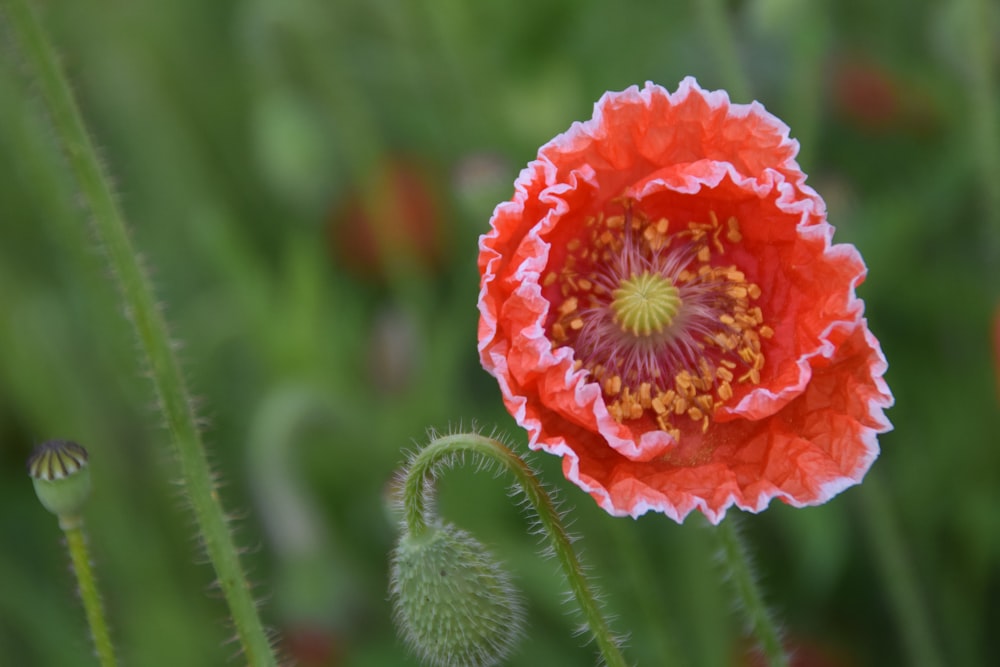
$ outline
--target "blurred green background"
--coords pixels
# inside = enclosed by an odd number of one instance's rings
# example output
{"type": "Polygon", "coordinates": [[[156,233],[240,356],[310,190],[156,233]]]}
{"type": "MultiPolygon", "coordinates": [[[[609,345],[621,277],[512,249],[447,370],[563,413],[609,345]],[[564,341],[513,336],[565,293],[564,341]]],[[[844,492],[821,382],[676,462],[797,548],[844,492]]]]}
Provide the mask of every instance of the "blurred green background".
{"type": "MultiPolygon", "coordinates": [[[[394,636],[386,590],[387,557],[396,529],[385,499],[394,472],[430,428],[497,427],[526,448],[476,355],[477,238],[538,146],[590,113],[601,93],[652,80],[671,89],[689,73],[707,88],[742,86],[790,125],[811,184],[826,198],[839,241],[858,245],[871,271],[861,293],[890,364],[895,431],[881,438],[883,452],[866,482],[821,507],[797,510],[777,505],[745,522],[768,597],[805,665],[988,665],[1000,651],[1000,448],[994,318],[1000,301],[999,9],[988,1],[763,0],[721,3],[731,36],[714,20],[719,3],[586,0],[108,1],[100,3],[47,2],[40,12],[60,53],[168,317],[206,428],[206,436],[268,624],[280,632],[282,647],[306,666],[374,667],[417,664],[394,636]],[[914,603],[924,605],[930,635],[913,636],[914,603]]],[[[33,445],[51,438],[75,439],[90,449],[95,492],[87,512],[91,548],[123,664],[196,667],[238,663],[224,607],[205,562],[130,329],[33,82],[33,71],[6,22],[0,24],[0,630],[0,666],[95,665],[56,521],[35,500],[23,464],[33,445]]],[[[628,655],[637,665],[741,665],[745,642],[713,554],[713,535],[696,519],[679,526],[660,515],[614,520],[562,478],[557,459],[530,457],[562,498],[620,631],[629,634],[628,655]]],[[[595,661],[564,602],[555,562],[543,560],[500,479],[454,469],[441,485],[441,513],[494,547],[514,571],[528,601],[530,631],[511,665],[588,665],[595,661]]]]}

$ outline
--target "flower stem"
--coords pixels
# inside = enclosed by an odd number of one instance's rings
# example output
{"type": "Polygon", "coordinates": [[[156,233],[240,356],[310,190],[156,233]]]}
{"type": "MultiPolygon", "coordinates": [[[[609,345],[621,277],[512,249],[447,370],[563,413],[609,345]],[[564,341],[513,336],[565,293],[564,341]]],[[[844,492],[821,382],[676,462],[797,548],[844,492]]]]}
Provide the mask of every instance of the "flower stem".
{"type": "Polygon", "coordinates": [[[60,516],[60,526],[64,532],[78,586],[80,596],[83,602],[86,616],[97,655],[102,667],[115,667],[117,663],[109,632],[89,557],[82,519],[75,517],[71,519],[60,516]]]}
{"type": "Polygon", "coordinates": [[[248,663],[254,666],[275,666],[276,660],[262,625],[218,496],[184,379],[173,353],[165,322],[130,241],[123,218],[53,47],[28,0],[11,0],[6,3],[13,34],[19,38],[26,60],[35,67],[39,94],[46,106],[56,135],[91,213],[94,229],[116,276],[126,312],[133,326],[179,461],[186,490],[193,508],[203,544],[215,569],[248,663]]]}
{"type": "Polygon", "coordinates": [[[551,542],[554,552],[605,662],[610,667],[625,667],[627,663],[601,609],[594,591],[585,574],[553,502],[529,466],[511,450],[493,439],[475,434],[457,434],[435,438],[415,456],[408,469],[403,491],[404,513],[407,526],[414,538],[428,531],[429,480],[433,479],[436,466],[463,452],[468,452],[499,464],[515,476],[520,490],[524,493],[551,542]]]}
{"type": "Polygon", "coordinates": [[[751,101],[750,90],[737,53],[735,40],[724,3],[720,0],[699,0],[698,5],[703,28],[711,48],[717,56],[716,63],[719,68],[722,79],[729,90],[730,97],[734,102],[747,103],[751,101]]]}
{"type": "Polygon", "coordinates": [[[994,6],[985,0],[965,0],[965,22],[971,80],[969,88],[970,98],[970,114],[969,123],[973,130],[974,156],[979,161],[978,168],[984,203],[983,209],[986,221],[989,258],[995,262],[1000,255],[1000,132],[997,121],[1000,116],[1000,105],[997,101],[1000,88],[997,84],[996,44],[991,31],[997,17],[994,6]]]}
{"type": "Polygon", "coordinates": [[[906,654],[908,664],[918,667],[940,667],[944,664],[935,642],[933,628],[917,583],[917,577],[896,525],[889,500],[879,478],[871,473],[865,481],[859,500],[863,503],[860,513],[863,518],[862,522],[884,579],[906,654]]]}
{"type": "Polygon", "coordinates": [[[751,632],[755,636],[770,667],[787,667],[789,663],[781,642],[779,630],[775,621],[764,603],[762,594],[754,575],[750,556],[734,517],[722,521],[716,529],[721,546],[721,556],[751,632]]]}

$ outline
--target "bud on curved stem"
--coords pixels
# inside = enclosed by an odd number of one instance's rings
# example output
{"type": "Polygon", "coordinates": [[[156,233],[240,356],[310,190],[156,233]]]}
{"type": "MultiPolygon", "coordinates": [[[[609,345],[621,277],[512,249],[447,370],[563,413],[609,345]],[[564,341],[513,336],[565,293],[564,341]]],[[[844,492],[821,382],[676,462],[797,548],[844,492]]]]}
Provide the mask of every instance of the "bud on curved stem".
{"type": "Polygon", "coordinates": [[[508,656],[522,635],[523,609],[508,574],[488,551],[471,535],[450,525],[432,525],[419,536],[404,532],[393,555],[391,588],[396,620],[408,645],[426,661],[435,665],[473,665],[484,667],[495,665],[508,656]]]}
{"type": "MultiPolygon", "coordinates": [[[[587,579],[567,533],[550,497],[529,466],[511,450],[494,439],[476,434],[455,434],[436,438],[412,459],[406,471],[403,490],[404,530],[400,550],[406,542],[419,544],[421,540],[455,541],[454,549],[460,545],[472,549],[454,528],[441,528],[430,510],[432,490],[430,483],[438,466],[453,459],[456,455],[466,452],[500,465],[515,477],[517,489],[525,495],[551,545],[588,627],[593,635],[606,665],[610,667],[623,667],[627,664],[607,621],[600,608],[593,588],[587,579]]],[[[395,595],[397,586],[394,581],[393,590],[395,595]]]]}

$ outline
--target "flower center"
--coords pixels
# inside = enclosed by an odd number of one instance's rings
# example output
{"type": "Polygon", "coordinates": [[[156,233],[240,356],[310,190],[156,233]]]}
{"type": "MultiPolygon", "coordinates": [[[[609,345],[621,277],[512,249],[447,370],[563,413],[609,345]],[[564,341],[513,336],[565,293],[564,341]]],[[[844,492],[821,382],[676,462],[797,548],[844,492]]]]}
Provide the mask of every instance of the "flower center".
{"type": "Polygon", "coordinates": [[[623,200],[623,214],[600,213],[587,219],[579,236],[566,241],[563,261],[549,265],[539,284],[552,306],[548,325],[553,348],[568,346],[573,349],[576,369],[583,369],[600,386],[609,415],[619,422],[634,421],[638,428],[657,428],[678,439],[693,427],[706,433],[717,409],[732,400],[741,385],[759,385],[765,362],[763,341],[775,335],[760,306],[754,304],[762,294],[761,288],[732,263],[727,246],[740,244],[744,240],[735,216],[722,220],[710,209],[708,219],[676,224],[664,218],[650,218],[630,200],[623,200]]]}
{"type": "Polygon", "coordinates": [[[647,337],[655,333],[661,333],[672,324],[681,306],[680,292],[671,280],[659,274],[646,271],[621,282],[619,288],[612,292],[611,308],[614,314],[614,321],[620,325],[622,330],[638,337],[647,337]]]}

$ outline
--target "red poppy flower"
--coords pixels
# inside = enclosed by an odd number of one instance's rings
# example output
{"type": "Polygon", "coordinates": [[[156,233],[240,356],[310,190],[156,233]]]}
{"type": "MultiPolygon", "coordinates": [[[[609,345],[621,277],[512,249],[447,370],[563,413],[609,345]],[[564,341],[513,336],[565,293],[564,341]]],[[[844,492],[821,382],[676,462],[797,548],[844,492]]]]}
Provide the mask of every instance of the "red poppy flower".
{"type": "Polygon", "coordinates": [[[412,269],[431,271],[440,265],[446,252],[444,232],[446,217],[430,168],[416,161],[401,157],[390,157],[379,163],[353,190],[343,204],[331,213],[328,227],[330,247],[337,262],[360,277],[384,280],[393,272],[389,268],[394,263],[412,269]]]}
{"type": "Polygon", "coordinates": [[[547,144],[516,180],[514,198],[495,209],[490,232],[480,238],[479,350],[483,366],[498,379],[507,409],[529,433],[529,445],[563,457],[563,472],[611,514],[637,516],[653,509],[680,521],[696,507],[717,524],[731,505],[757,512],[775,497],[797,506],[821,503],[861,479],[879,453],[875,434],[892,428],[882,412],[893,400],[883,377],[887,364],[863,317],[863,302],[854,295],[867,270],[854,246],[832,244],[823,201],[805,182],[787,126],[756,104],[731,104],[725,91],[707,92],[687,77],[674,95],[653,84],[603,96],[589,122],[577,123],[547,144]]]}

